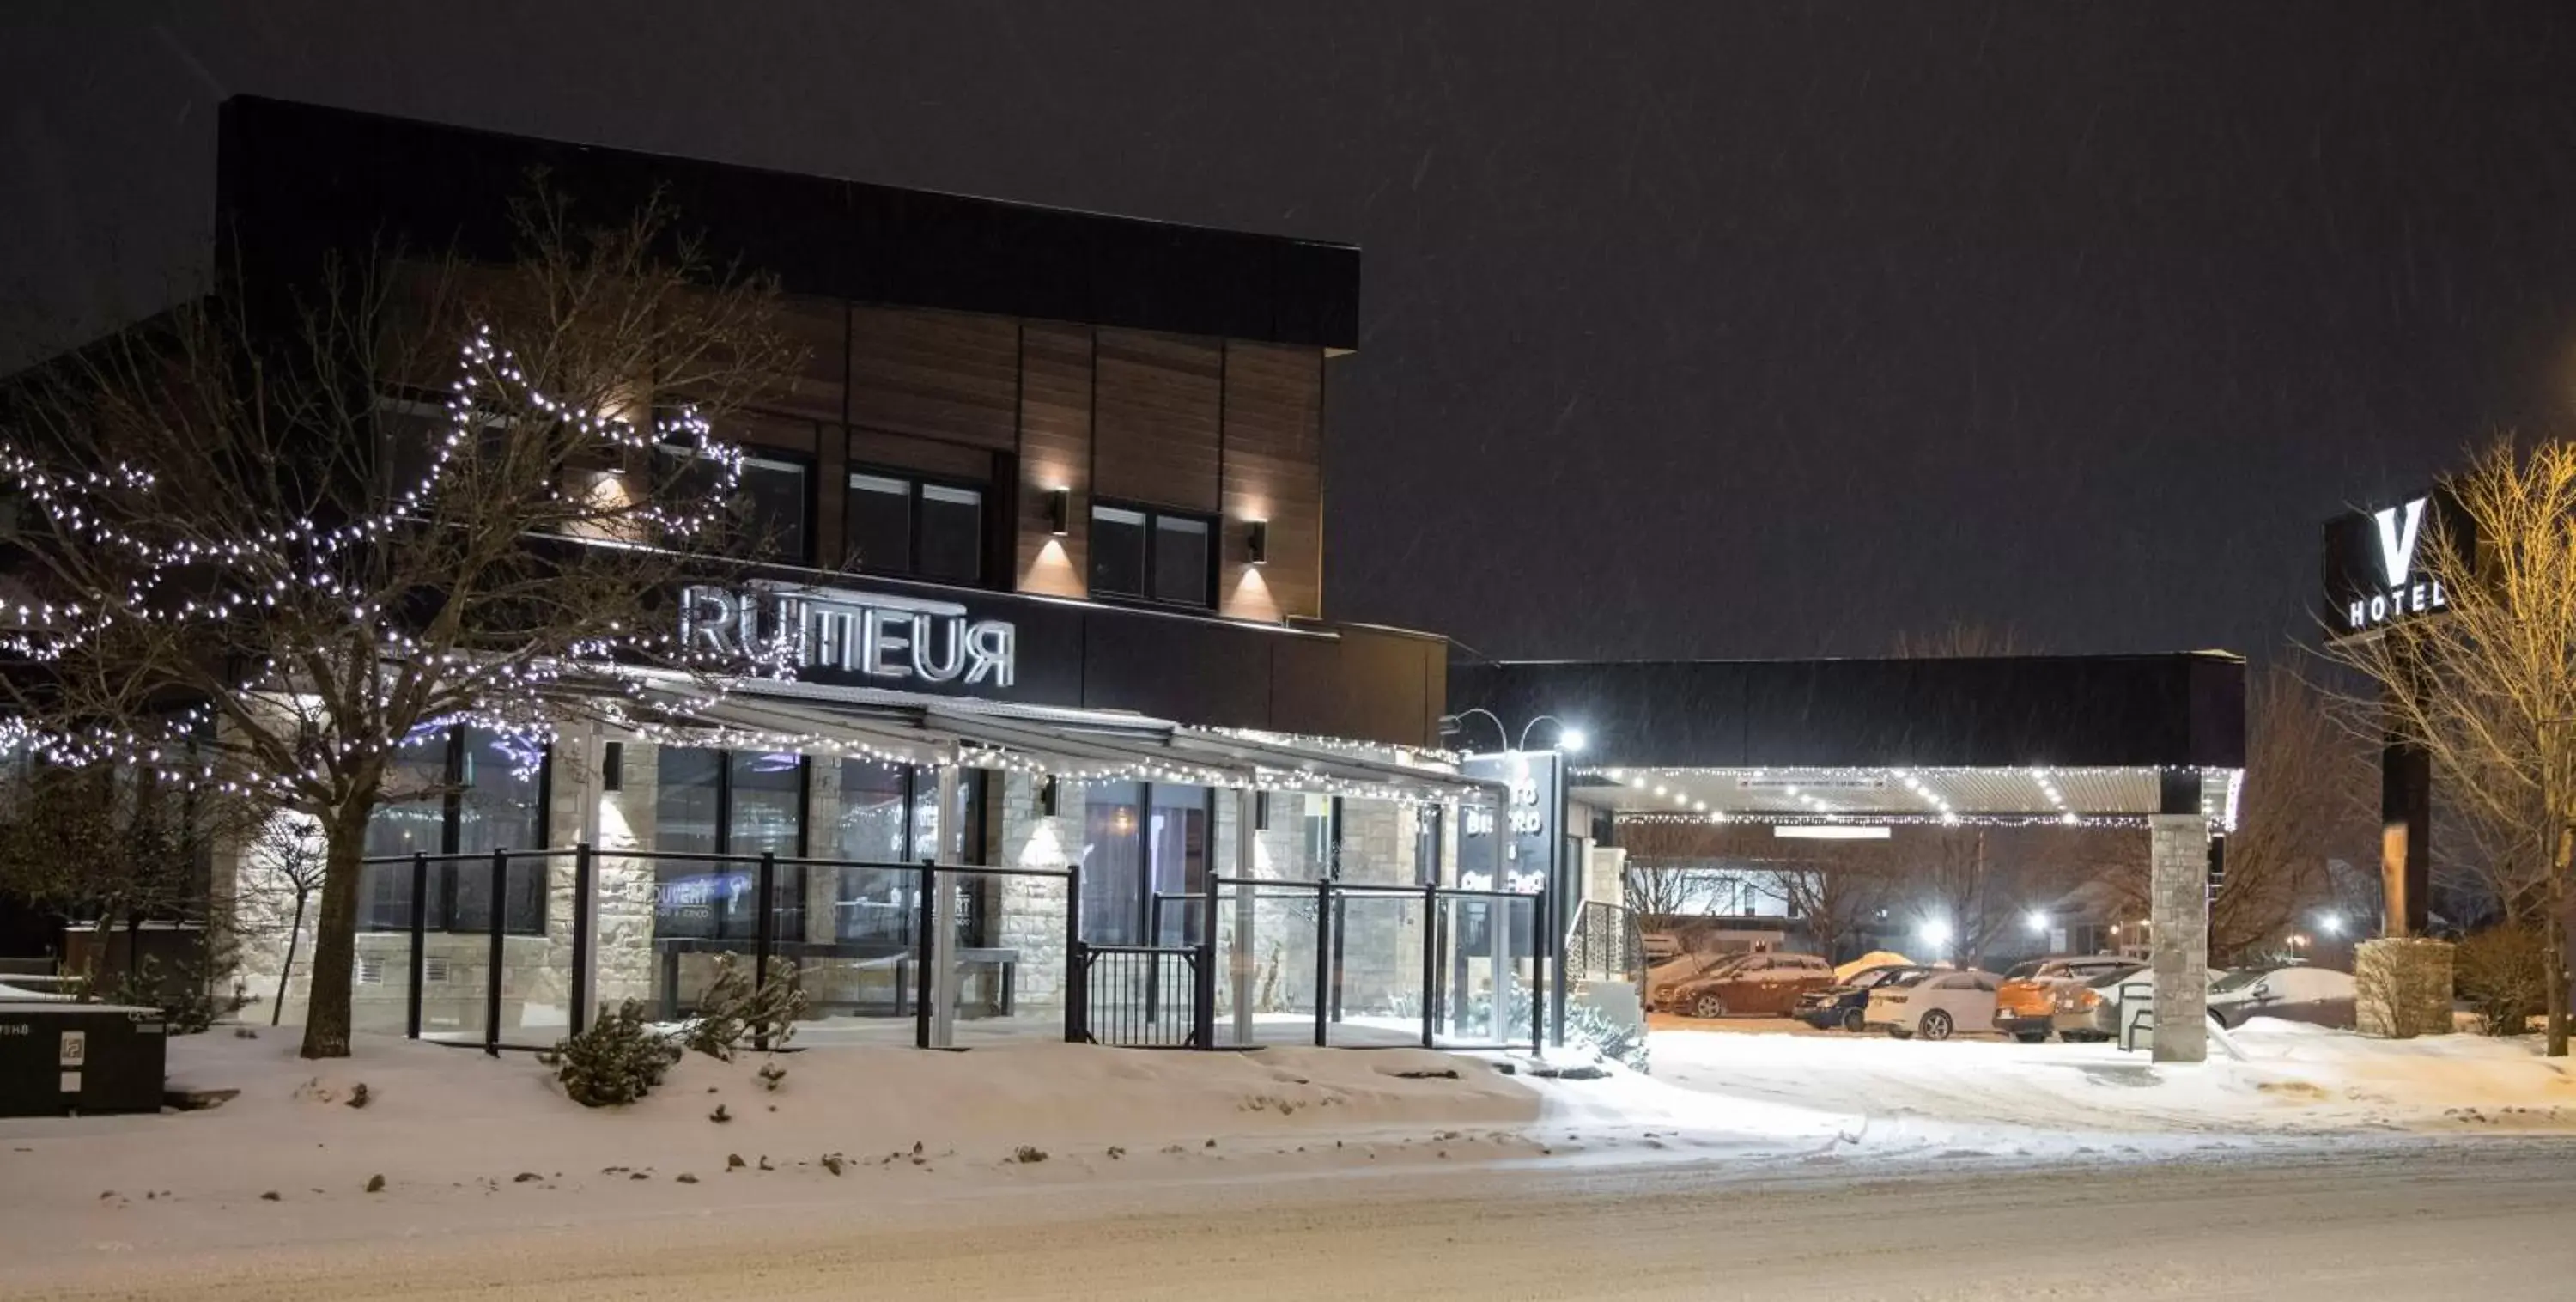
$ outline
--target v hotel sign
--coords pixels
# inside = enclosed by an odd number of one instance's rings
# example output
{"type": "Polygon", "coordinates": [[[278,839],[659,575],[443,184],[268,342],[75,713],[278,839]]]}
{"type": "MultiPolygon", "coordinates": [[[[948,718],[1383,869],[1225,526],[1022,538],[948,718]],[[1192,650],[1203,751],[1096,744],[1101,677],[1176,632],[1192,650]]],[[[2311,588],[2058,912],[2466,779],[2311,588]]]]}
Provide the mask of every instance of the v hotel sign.
{"type": "Polygon", "coordinates": [[[2411,497],[2398,504],[2353,512],[2327,522],[2323,560],[2324,606],[2321,614],[2332,637],[2349,637],[2371,633],[2410,619],[2447,610],[2450,598],[2441,581],[2422,567],[2432,536],[2441,535],[2460,545],[2459,518],[2437,491],[2411,497]]]}

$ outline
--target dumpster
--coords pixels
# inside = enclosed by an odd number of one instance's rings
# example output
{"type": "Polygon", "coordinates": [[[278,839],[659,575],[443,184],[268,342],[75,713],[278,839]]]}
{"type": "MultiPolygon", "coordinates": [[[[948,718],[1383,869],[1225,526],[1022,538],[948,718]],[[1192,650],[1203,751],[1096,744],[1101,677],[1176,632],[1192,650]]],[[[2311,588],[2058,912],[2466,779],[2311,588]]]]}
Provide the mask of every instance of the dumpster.
{"type": "Polygon", "coordinates": [[[162,1102],[166,1056],[166,1018],[160,1010],[119,1005],[17,1002],[0,1004],[0,1117],[51,1116],[159,1111],[162,1102]]]}

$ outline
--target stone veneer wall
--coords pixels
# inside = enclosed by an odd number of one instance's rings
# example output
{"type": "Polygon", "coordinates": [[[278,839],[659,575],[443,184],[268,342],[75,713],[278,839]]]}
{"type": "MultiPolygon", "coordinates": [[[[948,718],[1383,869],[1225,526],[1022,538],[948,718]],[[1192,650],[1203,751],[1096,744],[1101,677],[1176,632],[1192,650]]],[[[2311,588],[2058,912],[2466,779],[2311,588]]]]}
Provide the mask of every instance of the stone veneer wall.
{"type": "Polygon", "coordinates": [[[2193,814],[2150,816],[2151,884],[2151,964],[2157,995],[2154,1019],[2153,1057],[2157,1061],[2197,1062],[2205,1060],[2207,1047],[2208,827],[2202,816],[2193,814]]]}
{"type": "MultiPolygon", "coordinates": [[[[1000,947],[1016,950],[1015,1001],[1019,1014],[1061,1013],[1066,962],[1065,883],[1061,878],[1008,877],[999,879],[992,893],[991,940],[1000,947]]],[[[1012,772],[995,775],[986,797],[998,814],[992,822],[998,839],[991,860],[998,866],[1059,870],[1080,860],[1084,830],[1084,787],[1072,782],[1059,783],[1058,815],[1042,813],[1042,777],[1012,772]]]]}

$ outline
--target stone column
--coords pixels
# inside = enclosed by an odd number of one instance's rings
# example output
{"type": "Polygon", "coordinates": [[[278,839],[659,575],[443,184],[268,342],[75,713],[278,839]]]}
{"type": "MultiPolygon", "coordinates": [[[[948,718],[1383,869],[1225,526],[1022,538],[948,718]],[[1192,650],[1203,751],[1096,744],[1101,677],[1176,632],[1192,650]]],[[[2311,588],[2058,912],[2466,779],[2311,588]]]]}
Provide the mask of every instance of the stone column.
{"type": "MultiPolygon", "coordinates": [[[[996,901],[995,934],[1000,945],[1016,951],[1015,997],[1020,1013],[1031,1015],[1059,1008],[1065,974],[1065,882],[1059,877],[1010,877],[1001,879],[996,901]]],[[[998,865],[1059,870],[1079,859],[1083,832],[1084,788],[1070,781],[1058,783],[1058,815],[1045,815],[1042,806],[1043,777],[1010,771],[993,783],[1000,803],[998,865]]]]}
{"type": "Polygon", "coordinates": [[[2157,1062],[2201,1062],[2207,1053],[2208,827],[2201,814],[2159,814],[2149,818],[2151,866],[2150,961],[2155,983],[2153,1060],[2157,1062]]]}
{"type": "Polygon", "coordinates": [[[623,743],[620,790],[600,794],[596,878],[596,922],[593,934],[596,999],[609,1008],[630,997],[652,1007],[655,960],[653,938],[656,875],[652,861],[622,857],[619,852],[654,849],[659,752],[654,745],[630,740],[623,743]]]}

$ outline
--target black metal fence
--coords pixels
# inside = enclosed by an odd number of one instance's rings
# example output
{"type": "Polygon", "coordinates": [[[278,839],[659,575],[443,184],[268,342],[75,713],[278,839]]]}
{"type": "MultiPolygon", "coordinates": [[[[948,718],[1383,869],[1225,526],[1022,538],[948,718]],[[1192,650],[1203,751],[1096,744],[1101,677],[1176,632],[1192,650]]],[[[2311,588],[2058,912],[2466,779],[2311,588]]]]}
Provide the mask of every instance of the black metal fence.
{"type": "MultiPolygon", "coordinates": [[[[796,980],[826,964],[857,975],[882,974],[883,1012],[913,1018],[915,1045],[933,1048],[946,991],[934,979],[943,959],[958,975],[985,975],[993,1013],[1014,1013],[1017,954],[999,946],[971,944],[962,927],[977,911],[963,898],[946,912],[959,923],[941,936],[928,901],[965,883],[1015,876],[1066,880],[1068,915],[1078,915],[1078,871],[840,859],[808,856],[602,849],[579,843],[571,848],[376,857],[361,861],[367,868],[408,877],[400,929],[382,927],[384,908],[373,910],[380,924],[370,935],[403,935],[403,1033],[410,1038],[480,1045],[487,1053],[552,1047],[509,1034],[510,950],[514,942],[539,949],[536,965],[559,977],[565,988],[563,1031],[580,1034],[600,1003],[594,992],[595,909],[600,897],[599,860],[654,866],[651,1004],[662,1018],[673,1021],[695,1011],[684,989],[692,955],[747,960],[751,982],[764,987],[775,979],[796,980]],[[492,906],[482,932],[480,1040],[431,1032],[424,994],[460,955],[456,945],[432,945],[432,869],[454,866],[451,883],[466,871],[482,873],[492,906]],[[830,939],[807,938],[800,872],[868,873],[897,918],[846,937],[836,922],[830,939]],[[555,936],[512,928],[512,911],[502,906],[513,867],[546,866],[571,860],[568,952],[559,964],[550,957],[555,936]],[[660,879],[668,866],[700,870],[680,882],[704,900],[675,910],[697,922],[683,934],[660,933],[673,887],[660,879]]],[[[382,979],[381,964],[361,960],[359,980],[382,979]]]]}
{"type": "MultiPolygon", "coordinates": [[[[581,843],[570,848],[370,857],[370,931],[362,939],[359,982],[381,985],[397,961],[404,976],[399,1023],[405,1036],[500,1051],[548,1049],[560,1033],[580,1034],[600,1006],[595,975],[602,859],[652,866],[644,886],[619,882],[625,908],[650,910],[650,919],[621,918],[620,955],[641,925],[650,951],[650,975],[637,975],[634,955],[622,955],[626,987],[649,990],[658,1015],[672,1021],[694,1013],[688,980],[709,980],[715,958],[745,962],[754,985],[796,980],[812,999],[860,1013],[911,1019],[916,1047],[949,1047],[960,993],[979,975],[986,986],[974,1013],[1014,1017],[1027,976],[1053,985],[1062,1002],[1062,1038],[1075,1043],[1207,1049],[1309,1038],[1317,1045],[1415,1043],[1428,1047],[1544,1049],[1559,935],[1547,895],[1440,887],[1208,877],[1199,891],[1150,899],[1145,945],[1096,945],[1083,939],[1081,871],[756,854],[604,849],[581,843]],[[972,883],[1040,877],[1063,882],[1062,969],[1020,973],[1021,951],[973,935],[972,883]],[[549,930],[508,907],[512,870],[546,873],[546,899],[569,885],[569,921],[549,930]],[[491,902],[478,932],[430,926],[434,880],[460,897],[473,885],[491,902]],[[814,897],[878,911],[861,924],[806,918],[812,872],[859,874],[814,897]],[[1380,993],[1354,1003],[1359,972],[1374,974],[1380,993]],[[1302,986],[1283,1015],[1268,988],[1302,986]],[[1309,973],[1282,973],[1276,956],[1293,951],[1309,973]],[[1256,932],[1275,958],[1257,973],[1256,932]],[[442,989],[433,1020],[425,992],[442,989]],[[568,859],[569,883],[553,874],[568,859]]],[[[368,1002],[381,1015],[392,1011],[382,996],[368,1002]]]]}

